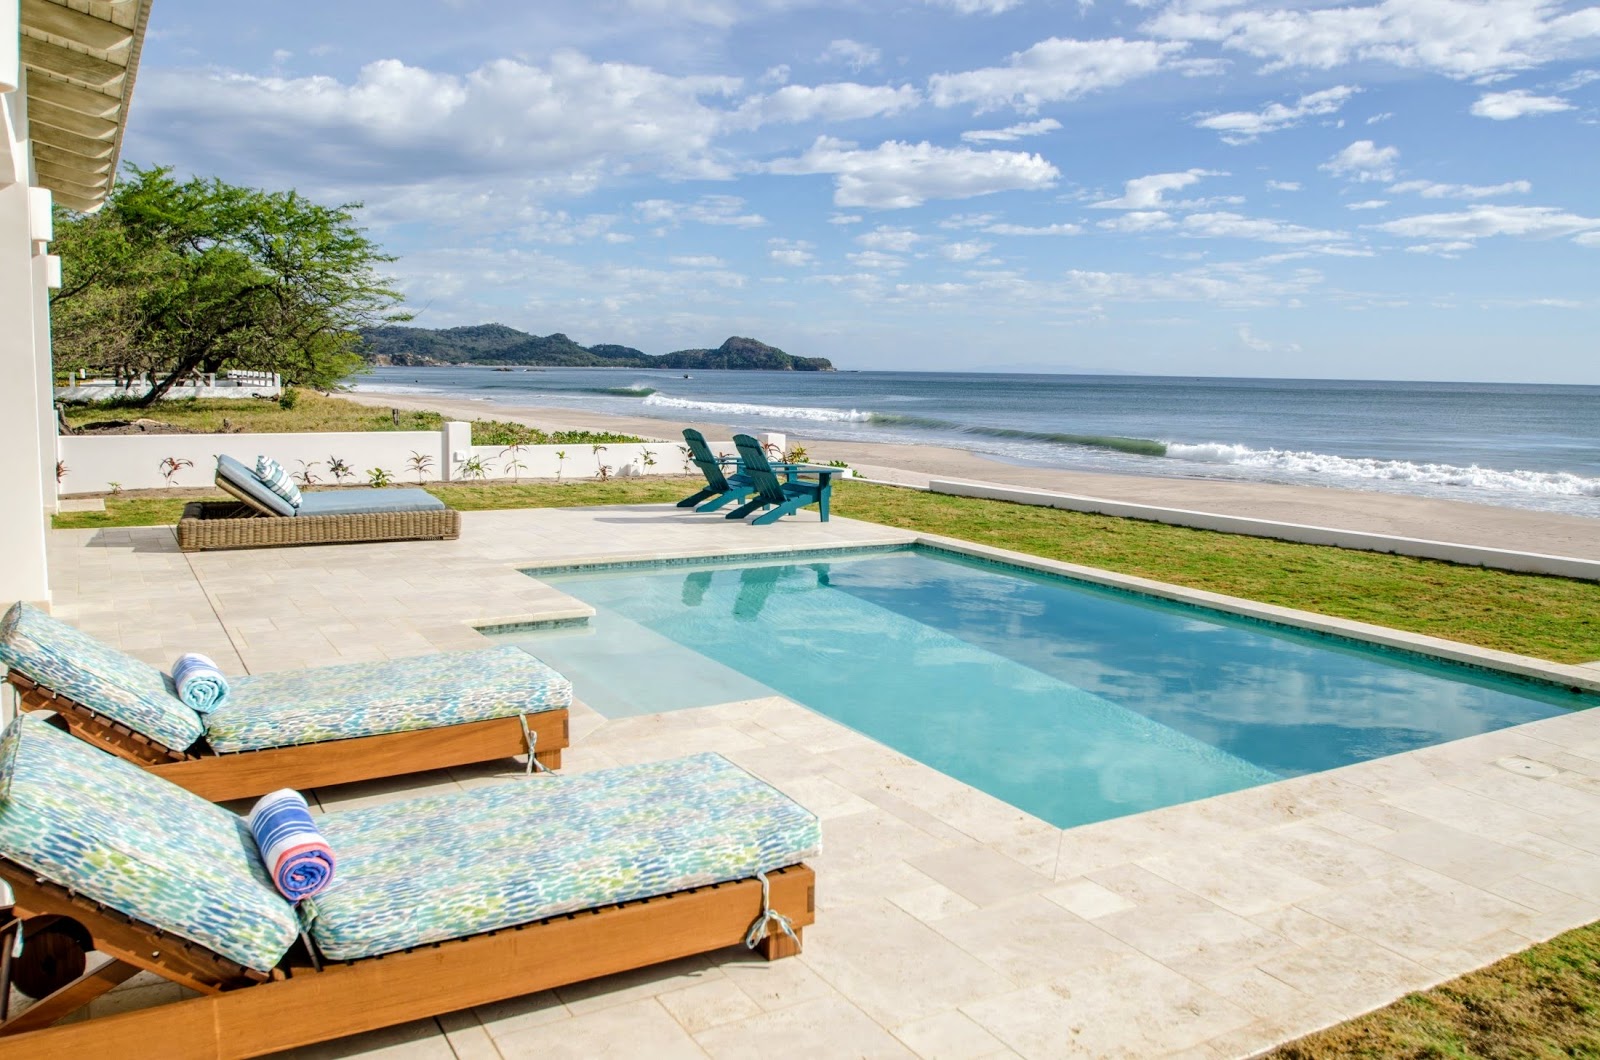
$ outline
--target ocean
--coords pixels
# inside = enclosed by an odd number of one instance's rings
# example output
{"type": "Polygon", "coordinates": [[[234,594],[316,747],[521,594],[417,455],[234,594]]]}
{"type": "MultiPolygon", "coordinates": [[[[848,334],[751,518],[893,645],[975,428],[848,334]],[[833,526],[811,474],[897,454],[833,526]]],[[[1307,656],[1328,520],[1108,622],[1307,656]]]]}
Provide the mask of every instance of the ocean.
{"type": "Polygon", "coordinates": [[[793,373],[554,368],[505,372],[475,367],[444,368],[380,368],[350,381],[360,391],[469,398],[491,405],[558,406],[619,415],[729,423],[741,429],[782,431],[808,437],[944,445],[1017,464],[1127,474],[1305,484],[1435,497],[1600,517],[1600,386],[901,372],[793,373]]]}

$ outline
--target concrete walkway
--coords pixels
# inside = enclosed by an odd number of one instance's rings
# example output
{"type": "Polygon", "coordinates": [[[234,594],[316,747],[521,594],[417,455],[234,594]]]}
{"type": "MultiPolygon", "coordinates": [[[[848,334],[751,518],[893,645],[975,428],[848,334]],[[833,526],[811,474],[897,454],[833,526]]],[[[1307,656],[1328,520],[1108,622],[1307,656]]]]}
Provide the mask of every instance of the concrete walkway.
{"type": "MultiPolygon", "coordinates": [[[[1153,1056],[1238,1057],[1378,1006],[1600,916],[1600,712],[1576,714],[1241,792],[1063,832],[798,705],[775,697],[615,721],[575,708],[568,772],[714,749],[777,785],[823,818],[817,918],[800,957],[767,965],[736,949],[585,983],[334,1043],[306,1055],[413,1057],[1153,1056]]],[[[515,571],[523,564],[884,543],[911,535],[842,519],[755,528],[659,507],[465,513],[462,540],[180,555],[168,529],[54,532],[50,545],[58,615],[163,667],[182,649],[211,652],[231,671],[261,671],[485,645],[471,625],[568,614],[581,604],[515,571]]],[[[516,763],[318,791],[321,807],[343,807],[490,782],[516,763]]],[[[95,1003],[99,1014],[171,998],[178,990],[143,977],[95,1003]]]]}

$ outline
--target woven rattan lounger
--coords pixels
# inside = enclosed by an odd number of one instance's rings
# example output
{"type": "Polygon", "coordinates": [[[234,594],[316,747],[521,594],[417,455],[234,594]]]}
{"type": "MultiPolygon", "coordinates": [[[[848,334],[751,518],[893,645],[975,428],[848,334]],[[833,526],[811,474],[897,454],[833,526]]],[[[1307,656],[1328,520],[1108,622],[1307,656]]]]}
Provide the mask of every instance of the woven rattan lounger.
{"type": "Polygon", "coordinates": [[[54,710],[73,734],[215,801],[247,797],[284,787],[309,788],[506,758],[532,751],[539,765],[558,769],[567,738],[571,683],[520,648],[508,647],[237,677],[222,704],[209,714],[198,714],[177,698],[167,674],[21,602],[0,619],[0,669],[19,692],[23,710],[54,710]]]}
{"type": "MultiPolygon", "coordinates": [[[[563,778],[538,776],[448,795],[321,815],[317,821],[339,859],[334,884],[301,916],[274,890],[241,818],[25,716],[0,736],[0,878],[14,890],[14,914],[28,932],[43,919],[61,938],[63,921],[112,960],[80,975],[75,967],[44,977],[23,949],[18,980],[55,990],[0,1025],[0,1055],[30,1058],[155,1054],[191,1057],[245,1057],[306,1045],[747,942],[771,959],[798,952],[803,928],[814,921],[814,872],[804,864],[821,842],[816,817],[714,753],[563,778]],[[50,1026],[144,969],[200,993],[200,997],[58,1026],[50,1026]]],[[[0,943],[9,953],[13,927],[0,916],[0,943]]]]}
{"type": "Polygon", "coordinates": [[[305,494],[299,508],[294,508],[267,488],[241,463],[224,455],[218,458],[215,483],[239,502],[200,501],[186,505],[178,525],[178,544],[182,551],[361,542],[459,538],[461,515],[422,489],[324,491],[305,494]]]}

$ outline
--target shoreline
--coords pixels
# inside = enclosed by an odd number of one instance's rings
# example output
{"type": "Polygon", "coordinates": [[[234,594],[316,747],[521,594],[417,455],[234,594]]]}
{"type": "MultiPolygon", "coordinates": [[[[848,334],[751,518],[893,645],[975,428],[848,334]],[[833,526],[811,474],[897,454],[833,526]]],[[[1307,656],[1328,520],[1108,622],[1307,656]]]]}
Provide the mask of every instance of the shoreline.
{"type": "MultiPolygon", "coordinates": [[[[1120,474],[1012,465],[965,450],[927,445],[818,439],[796,432],[786,436],[808,449],[808,459],[822,462],[841,458],[873,479],[922,486],[931,478],[987,482],[1157,506],[1588,559],[1600,559],[1600,519],[1483,504],[1332,487],[1120,474]]],[[[424,397],[359,391],[336,395],[370,406],[431,410],[466,419],[497,419],[521,422],[547,430],[603,430],[669,439],[687,426],[712,436],[731,434],[733,426],[708,420],[618,416],[557,407],[500,404],[438,395],[424,397]]]]}

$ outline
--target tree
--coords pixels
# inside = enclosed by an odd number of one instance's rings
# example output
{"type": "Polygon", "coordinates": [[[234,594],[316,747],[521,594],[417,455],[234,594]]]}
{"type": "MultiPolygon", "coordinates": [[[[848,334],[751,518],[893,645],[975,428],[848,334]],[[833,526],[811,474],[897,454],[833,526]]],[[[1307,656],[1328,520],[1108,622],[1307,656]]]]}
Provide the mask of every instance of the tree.
{"type": "Polygon", "coordinates": [[[108,369],[129,377],[148,371],[157,382],[139,403],[151,405],[187,374],[233,367],[282,373],[290,383],[327,388],[360,367],[361,329],[408,318],[395,310],[401,297],[376,270],[392,260],[354,223],[359,204],[323,207],[292,191],[268,192],[198,177],[179,183],[169,167],[129,168],[102,210],[90,216],[64,212],[57,222],[54,249],[63,261],[63,285],[52,301],[55,358],[59,367],[108,369]]]}

